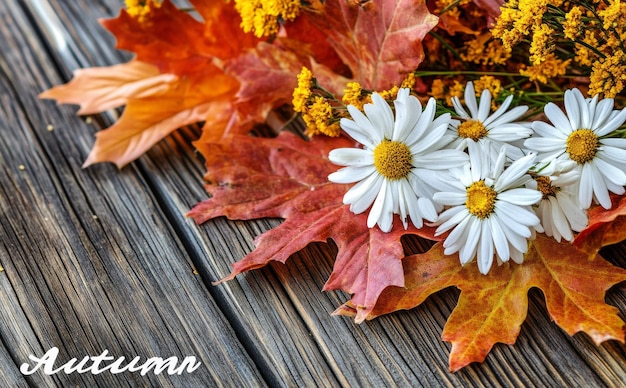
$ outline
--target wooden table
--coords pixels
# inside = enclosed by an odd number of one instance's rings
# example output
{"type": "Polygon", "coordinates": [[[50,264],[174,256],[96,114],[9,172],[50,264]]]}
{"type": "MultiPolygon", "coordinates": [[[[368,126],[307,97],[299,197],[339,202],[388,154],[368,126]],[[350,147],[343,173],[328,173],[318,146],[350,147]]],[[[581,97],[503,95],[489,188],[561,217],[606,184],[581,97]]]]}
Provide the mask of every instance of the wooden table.
{"type": "MultiPolygon", "coordinates": [[[[253,248],[252,238],[281,221],[230,222],[222,218],[197,226],[183,215],[206,196],[202,184],[203,164],[189,143],[200,134],[197,128],[184,129],[164,141],[134,163],[120,170],[108,163],[80,169],[98,131],[113,123],[112,113],[85,119],[75,116],[76,108],[37,99],[39,92],[69,80],[75,68],[111,65],[129,60],[128,54],[115,51],[113,38],[96,22],[98,18],[116,16],[123,0],[1,0],[0,13],[0,263],[4,269],[0,274],[0,386],[265,386],[616,386],[626,381],[626,347],[612,340],[597,348],[586,335],[568,336],[549,320],[540,291],[532,291],[529,315],[515,346],[497,345],[483,364],[474,364],[454,374],[448,372],[449,345],[440,339],[441,330],[459,295],[453,288],[431,297],[418,309],[389,315],[358,325],[347,318],[329,316],[349,295],[320,291],[331,270],[335,248],[317,243],[291,258],[287,265],[275,265],[243,275],[218,287],[210,284],[229,273],[230,265],[253,248]],[[179,375],[127,373],[66,373],[21,375],[19,367],[33,355],[40,357],[53,346],[59,348],[58,365],[74,358],[99,355],[106,349],[112,357],[196,357],[202,364],[196,371],[179,375]]],[[[610,290],[606,300],[626,314],[626,286],[622,284],[610,290]]],[[[618,247],[604,250],[614,263],[624,264],[624,248],[618,247]]]]}

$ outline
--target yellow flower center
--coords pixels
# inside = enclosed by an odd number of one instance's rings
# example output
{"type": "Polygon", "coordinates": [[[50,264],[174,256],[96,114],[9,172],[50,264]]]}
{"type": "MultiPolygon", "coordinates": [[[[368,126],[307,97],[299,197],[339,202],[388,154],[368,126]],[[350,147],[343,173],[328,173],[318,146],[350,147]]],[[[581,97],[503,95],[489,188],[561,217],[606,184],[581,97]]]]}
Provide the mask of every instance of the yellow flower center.
{"type": "Polygon", "coordinates": [[[566,141],[566,150],[572,160],[580,164],[583,164],[591,160],[595,157],[599,143],[599,138],[591,129],[578,129],[569,135],[566,141]]]}
{"type": "Polygon", "coordinates": [[[543,194],[542,199],[546,199],[550,196],[555,196],[556,194],[557,188],[554,187],[550,178],[546,176],[536,176],[534,178],[537,184],[537,189],[543,194]]]}
{"type": "Polygon", "coordinates": [[[412,155],[409,147],[405,143],[384,139],[374,150],[374,165],[379,173],[388,179],[393,180],[398,180],[407,177],[412,167],[412,155]]]}
{"type": "Polygon", "coordinates": [[[488,133],[485,127],[480,121],[476,120],[469,120],[460,124],[457,129],[459,136],[465,138],[469,138],[475,141],[477,141],[488,133]]]}
{"type": "Polygon", "coordinates": [[[497,193],[493,188],[486,186],[483,180],[474,182],[470,187],[468,187],[466,192],[467,198],[465,205],[471,214],[482,219],[486,218],[494,211],[497,193]]]}

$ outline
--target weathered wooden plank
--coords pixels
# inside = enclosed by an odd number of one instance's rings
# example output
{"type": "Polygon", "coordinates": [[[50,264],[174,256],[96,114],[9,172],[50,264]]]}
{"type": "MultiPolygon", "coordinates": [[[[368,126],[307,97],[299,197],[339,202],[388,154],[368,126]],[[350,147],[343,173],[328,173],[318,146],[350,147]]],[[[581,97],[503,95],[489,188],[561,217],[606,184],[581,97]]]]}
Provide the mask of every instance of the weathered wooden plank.
{"type": "MultiPolygon", "coordinates": [[[[24,327],[23,323],[27,321],[19,304],[6,273],[2,272],[0,275],[0,291],[2,307],[0,317],[0,338],[2,338],[2,346],[0,346],[0,386],[6,386],[27,387],[28,385],[26,381],[15,366],[15,362],[13,358],[15,353],[12,349],[7,348],[7,342],[17,343],[25,347],[25,351],[31,351],[34,349],[43,355],[43,352],[29,327],[24,327]],[[7,341],[6,338],[13,338],[7,341]]],[[[42,381],[36,375],[34,379],[39,385],[42,381]]]]}
{"type": "Polygon", "coordinates": [[[101,166],[84,172],[80,166],[93,138],[88,128],[66,110],[59,110],[51,103],[37,100],[36,95],[51,84],[61,82],[42,45],[34,38],[37,34],[20,5],[15,2],[1,2],[0,10],[3,26],[0,30],[0,43],[3,55],[0,61],[0,121],[2,128],[0,139],[0,230],[0,262],[5,269],[2,276],[3,303],[0,308],[2,342],[12,362],[2,365],[3,374],[13,385],[24,381],[17,369],[31,354],[42,356],[44,351],[53,347],[60,349],[58,366],[73,357],[96,356],[107,350],[111,356],[140,357],[142,362],[151,357],[194,356],[203,364],[197,371],[180,375],[125,373],[116,374],[62,373],[46,376],[40,371],[24,379],[30,384],[69,386],[138,386],[265,385],[262,377],[187,258],[184,247],[138,171],[132,167],[121,173],[111,166],[101,166]],[[47,131],[48,124],[54,125],[54,132],[47,131]]]}
{"type": "MultiPolygon", "coordinates": [[[[410,312],[395,314],[361,325],[355,325],[346,318],[329,317],[329,313],[347,297],[336,293],[323,293],[319,291],[330,271],[333,251],[321,245],[317,245],[295,256],[287,266],[274,265],[272,270],[257,271],[210,290],[224,310],[256,361],[269,381],[296,384],[314,381],[322,384],[334,381],[345,384],[461,386],[486,385],[565,385],[574,384],[609,385],[624,376],[624,346],[616,344],[603,345],[597,353],[593,344],[577,336],[571,340],[549,321],[539,295],[533,294],[529,321],[525,325],[515,348],[499,344],[483,365],[473,365],[456,374],[447,373],[448,345],[441,342],[439,338],[445,320],[455,304],[456,292],[449,291],[429,299],[423,307],[410,312]]],[[[161,144],[133,166],[145,177],[149,189],[154,191],[160,206],[173,224],[205,282],[214,280],[228,273],[228,262],[241,257],[252,248],[251,239],[272,224],[264,221],[248,223],[229,222],[217,220],[197,229],[180,215],[204,196],[197,182],[204,168],[192,155],[184,132],[161,144]],[[173,158],[167,153],[175,150],[173,158]]],[[[99,61],[115,54],[106,53],[94,55],[90,36],[98,38],[98,32],[88,31],[88,21],[80,32],[83,55],[91,60],[91,54],[99,61]]],[[[612,299],[624,295],[623,288],[610,294],[612,299]]],[[[80,3],[66,6],[81,11],[80,3]]]]}
{"type": "MultiPolygon", "coordinates": [[[[228,301],[227,314],[236,314],[232,322],[249,353],[253,356],[265,378],[274,384],[297,385],[310,385],[317,381],[322,381],[334,385],[335,380],[325,365],[324,359],[319,354],[316,343],[309,337],[306,326],[294,324],[289,330],[280,324],[286,321],[296,323],[300,320],[298,312],[288,306],[281,306],[283,301],[288,301],[288,297],[281,295],[281,286],[276,281],[267,286],[268,290],[251,291],[253,295],[262,297],[246,301],[246,293],[237,287],[220,292],[213,292],[214,288],[209,286],[216,298],[228,301]],[[238,297],[232,297],[232,292],[238,293],[238,297]],[[276,310],[277,305],[282,309],[276,310]]],[[[193,251],[195,242],[185,235],[192,222],[183,218],[190,205],[205,197],[201,179],[203,167],[194,157],[188,142],[185,142],[187,149],[182,153],[174,151],[177,158],[183,158],[171,169],[158,150],[148,157],[135,164],[134,168],[142,171],[147,180],[148,189],[155,191],[162,208],[169,216],[183,220],[177,228],[182,235],[188,250],[193,251]],[[169,195],[162,191],[164,186],[153,185],[154,176],[175,176],[174,188],[185,193],[184,206],[173,204],[169,195]],[[152,163],[150,168],[151,159],[159,159],[158,163],[152,163]],[[189,164],[190,157],[194,160],[189,164]],[[191,166],[191,171],[185,171],[191,166]]],[[[92,8],[78,3],[53,2],[51,8],[61,20],[72,20],[86,15],[92,12],[92,8]]],[[[213,228],[223,234],[218,237],[210,236],[209,241],[220,251],[227,251],[229,247],[216,244],[220,239],[233,240],[237,245],[241,230],[217,226],[213,228]]],[[[81,50],[89,50],[93,43],[102,40],[101,35],[106,34],[103,29],[93,32],[84,29],[71,40],[81,41],[81,50]]],[[[73,49],[68,52],[61,52],[55,56],[64,61],[75,58],[87,57],[93,53],[75,55],[71,53],[73,49]]],[[[58,25],[51,25],[51,21],[47,20],[43,27],[69,36],[73,33],[71,28],[66,31],[58,25]]],[[[96,166],[89,169],[97,177],[100,169],[105,167],[96,166]]],[[[246,249],[250,249],[251,238],[248,232],[246,249]]],[[[233,260],[229,257],[221,263],[227,266],[233,260]]],[[[195,249],[197,253],[204,255],[204,249],[195,249]]],[[[64,107],[65,112],[71,112],[76,109],[64,107]]],[[[92,66],[86,60],[81,66],[92,66]]],[[[53,36],[54,34],[47,33],[43,36],[53,36]]],[[[108,48],[114,53],[111,43],[108,48]]],[[[213,276],[208,282],[217,279],[213,276]]],[[[166,154],[172,150],[163,150],[166,154]]],[[[206,274],[206,270],[199,273],[206,274]]],[[[163,144],[167,147],[168,141],[163,144]]]]}

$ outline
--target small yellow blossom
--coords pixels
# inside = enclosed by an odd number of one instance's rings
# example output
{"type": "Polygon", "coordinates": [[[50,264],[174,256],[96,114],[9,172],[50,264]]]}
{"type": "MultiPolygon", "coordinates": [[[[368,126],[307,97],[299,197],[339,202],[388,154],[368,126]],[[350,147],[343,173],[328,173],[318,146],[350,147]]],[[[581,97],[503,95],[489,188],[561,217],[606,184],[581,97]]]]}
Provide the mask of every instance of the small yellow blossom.
{"type": "Polygon", "coordinates": [[[144,20],[145,16],[153,9],[160,8],[161,4],[161,0],[125,0],[126,9],[129,15],[133,17],[138,19],[140,22],[144,20]]]}
{"type": "Polygon", "coordinates": [[[416,77],[414,73],[412,72],[405,77],[400,86],[400,88],[406,88],[413,89],[415,85],[416,81],[416,77]]]}
{"type": "Polygon", "coordinates": [[[519,11],[518,18],[514,23],[514,28],[524,35],[529,35],[533,28],[541,24],[544,13],[545,14],[549,1],[550,0],[520,0],[518,7],[519,11]]]}
{"type": "Polygon", "coordinates": [[[394,86],[390,89],[381,91],[379,93],[382,98],[389,101],[392,101],[396,99],[399,88],[398,86],[394,86]]]}
{"type": "Polygon", "coordinates": [[[466,43],[465,52],[460,54],[462,60],[465,61],[489,66],[497,64],[498,65],[505,65],[510,56],[510,52],[506,50],[500,40],[493,40],[491,32],[487,32],[478,36],[474,39],[466,43]]]}
{"type": "MultiPolygon", "coordinates": [[[[626,3],[622,5],[621,0],[609,0],[609,6],[602,10],[598,12],[598,16],[603,20],[603,28],[607,30],[618,27],[620,20],[623,22],[625,18],[626,8],[626,3]]],[[[622,29],[624,26],[622,23],[622,29]]]]}
{"type": "Polygon", "coordinates": [[[593,64],[592,71],[590,77],[590,84],[589,95],[601,94],[605,98],[614,98],[624,89],[624,85],[626,81],[626,56],[622,50],[618,50],[612,55],[602,60],[598,61],[593,64]]]}
{"type": "Polygon", "coordinates": [[[501,40],[504,48],[509,53],[514,46],[521,42],[524,37],[530,35],[534,30],[542,24],[542,19],[548,8],[548,4],[555,5],[560,2],[557,0],[520,0],[518,1],[507,1],[501,8],[501,13],[491,31],[494,37],[501,40]]]}
{"type": "Polygon", "coordinates": [[[464,93],[464,90],[466,85],[462,83],[455,79],[453,84],[450,88],[448,94],[449,97],[457,97],[462,98],[464,93]]]}
{"type": "Polygon", "coordinates": [[[306,109],[306,104],[309,99],[311,95],[311,88],[313,85],[313,75],[311,71],[307,68],[303,67],[301,71],[297,76],[298,82],[298,86],[294,89],[293,94],[293,98],[292,102],[295,112],[304,112],[306,109]]]}
{"type": "Polygon", "coordinates": [[[553,50],[554,49],[553,40],[554,30],[544,23],[533,27],[533,32],[531,45],[529,50],[530,54],[529,59],[532,65],[540,65],[553,50]]]}
{"type": "Polygon", "coordinates": [[[435,79],[432,83],[430,93],[431,96],[437,100],[445,100],[447,106],[453,107],[452,97],[457,97],[463,100],[463,95],[465,84],[463,84],[457,80],[451,81],[453,82],[451,86],[442,80],[440,79],[435,79]]]}
{"type": "Polygon", "coordinates": [[[563,24],[564,35],[567,39],[574,40],[580,35],[583,26],[581,22],[582,14],[582,8],[579,6],[574,6],[565,16],[565,21],[563,24]]]}
{"type": "Polygon", "coordinates": [[[504,48],[506,51],[510,52],[514,46],[522,40],[523,34],[516,30],[513,26],[519,15],[520,11],[510,6],[510,2],[501,7],[501,13],[491,31],[493,36],[501,40],[504,48]],[[509,4],[509,7],[505,6],[509,4]]]}
{"type": "Polygon", "coordinates": [[[272,36],[278,33],[281,23],[292,21],[300,14],[302,6],[300,0],[235,0],[235,8],[242,18],[241,26],[244,32],[253,32],[256,37],[272,36]]]}
{"type": "Polygon", "coordinates": [[[501,81],[493,76],[486,75],[481,77],[477,80],[473,81],[476,96],[480,96],[483,90],[489,90],[492,96],[497,96],[501,93],[502,89],[501,85],[501,81]]]}
{"type": "Polygon", "coordinates": [[[302,117],[307,125],[307,129],[305,133],[309,136],[312,136],[322,134],[333,137],[339,136],[340,132],[340,127],[337,119],[334,118],[332,105],[321,96],[316,96],[313,103],[308,108],[308,112],[302,117]]]}
{"type": "Polygon", "coordinates": [[[559,59],[553,54],[549,54],[541,64],[530,66],[520,69],[520,74],[529,77],[529,81],[538,81],[544,84],[548,83],[548,80],[552,78],[564,75],[571,60],[566,60],[564,61],[559,59]]]}
{"type": "Polygon", "coordinates": [[[363,110],[363,105],[369,102],[369,93],[361,88],[360,83],[356,82],[349,82],[346,86],[342,100],[345,105],[352,105],[359,109],[359,110],[363,110]]]}

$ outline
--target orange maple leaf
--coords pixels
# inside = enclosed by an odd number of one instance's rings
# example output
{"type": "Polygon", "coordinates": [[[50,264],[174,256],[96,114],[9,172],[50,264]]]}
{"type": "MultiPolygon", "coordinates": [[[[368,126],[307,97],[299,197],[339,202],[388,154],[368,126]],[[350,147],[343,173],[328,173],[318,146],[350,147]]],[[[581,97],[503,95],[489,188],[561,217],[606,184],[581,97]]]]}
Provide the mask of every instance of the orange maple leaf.
{"type": "Polygon", "coordinates": [[[68,84],[55,87],[41,94],[40,98],[52,98],[59,102],[80,105],[79,114],[90,114],[125,105],[124,113],[113,126],[96,134],[96,141],[83,167],[99,162],[112,162],[121,167],[137,158],[170,133],[183,126],[204,121],[203,138],[215,141],[234,131],[242,133],[249,129],[252,120],[263,121],[275,100],[270,99],[270,104],[237,104],[237,93],[241,86],[238,80],[224,72],[225,63],[256,44],[258,40],[245,36],[239,27],[238,16],[231,4],[224,2],[198,2],[198,11],[208,19],[203,23],[166,0],[161,7],[153,9],[141,22],[123,10],[117,18],[102,21],[103,25],[115,34],[119,48],[135,51],[137,58],[125,64],[106,67],[77,70],[68,84]],[[218,37],[233,38],[227,41],[216,40],[215,31],[220,31],[218,37]]]}
{"type": "Polygon", "coordinates": [[[197,9],[205,19],[201,21],[197,20],[189,13],[174,6],[170,0],[165,0],[159,8],[153,9],[140,20],[131,16],[123,8],[117,18],[102,20],[101,24],[115,36],[117,41],[116,47],[135,53],[138,60],[150,63],[158,67],[160,72],[184,75],[197,73],[207,64],[212,63],[216,57],[224,60],[235,57],[243,50],[254,46],[258,40],[243,32],[239,26],[241,20],[231,4],[217,1],[197,1],[197,9]]]}
{"type": "Polygon", "coordinates": [[[600,206],[596,206],[588,210],[587,214],[589,219],[588,226],[577,235],[573,241],[573,245],[582,251],[585,252],[592,258],[605,246],[618,243],[626,239],[626,196],[611,194],[612,206],[609,210],[600,206]]]}
{"type": "MultiPolygon", "coordinates": [[[[473,263],[461,268],[457,255],[444,256],[441,242],[437,244],[428,252],[404,258],[405,287],[388,287],[380,296],[376,305],[366,319],[372,319],[383,314],[416,307],[430,295],[450,286],[455,286],[461,290],[458,303],[447,321],[441,338],[452,343],[449,365],[452,372],[474,362],[482,362],[495,343],[514,344],[527,313],[528,301],[527,294],[530,288],[537,287],[543,291],[548,311],[553,320],[571,336],[580,331],[587,333],[597,344],[610,339],[624,341],[624,322],[620,319],[616,308],[605,304],[604,295],[609,288],[626,279],[626,270],[611,265],[600,257],[593,261],[567,243],[557,243],[554,239],[539,235],[531,243],[523,265],[507,264],[493,268],[488,275],[481,275],[473,263]]],[[[353,303],[347,303],[335,312],[339,315],[354,316],[353,303]]]]}
{"type": "Polygon", "coordinates": [[[222,70],[210,64],[204,67],[203,71],[187,77],[180,77],[173,74],[160,74],[154,66],[136,60],[125,64],[106,67],[77,70],[72,81],[65,85],[57,86],[42,93],[39,97],[56,99],[60,103],[80,104],[79,114],[90,114],[127,104],[121,117],[113,126],[96,134],[96,141],[83,167],[98,162],[113,162],[120,168],[140,156],[163,138],[178,128],[210,118],[211,130],[221,136],[229,129],[227,123],[232,113],[231,102],[239,86],[237,81],[224,74],[222,70]]]}
{"type": "Polygon", "coordinates": [[[405,285],[401,260],[404,254],[400,239],[403,234],[414,234],[433,239],[433,228],[416,229],[412,226],[406,231],[398,221],[390,233],[383,233],[377,228],[367,228],[367,214],[352,214],[342,200],[349,186],[330,183],[326,177],[339,168],[327,159],[330,149],[353,146],[354,142],[343,137],[335,138],[319,137],[307,142],[288,132],[283,132],[275,139],[234,136],[221,142],[204,144],[196,141],[196,146],[207,160],[208,171],[205,178],[211,198],[197,205],[189,214],[199,223],[220,216],[241,220],[270,217],[286,219],[282,224],[255,239],[255,250],[233,265],[233,272],[221,281],[232,279],[241,272],[265,266],[271,261],[285,262],[290,256],[313,242],[326,242],[330,237],[338,246],[337,260],[324,290],[341,289],[352,294],[360,315],[364,317],[369,313],[383,289],[390,285],[405,285]]]}

